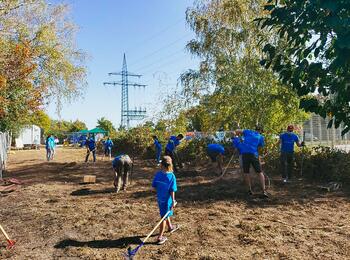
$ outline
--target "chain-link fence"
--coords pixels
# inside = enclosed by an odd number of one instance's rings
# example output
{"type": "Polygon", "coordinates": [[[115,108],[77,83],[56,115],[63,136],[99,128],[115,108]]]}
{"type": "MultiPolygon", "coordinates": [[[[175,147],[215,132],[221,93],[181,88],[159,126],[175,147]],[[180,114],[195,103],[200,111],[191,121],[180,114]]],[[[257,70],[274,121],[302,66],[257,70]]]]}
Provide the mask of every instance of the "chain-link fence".
{"type": "Polygon", "coordinates": [[[327,128],[328,122],[329,124],[329,119],[325,119],[317,115],[313,114],[308,121],[304,122],[302,131],[301,136],[302,139],[312,145],[319,145],[328,146],[341,149],[350,152],[350,133],[346,133],[343,137],[341,133],[344,128],[340,126],[340,127],[336,129],[333,124],[333,128],[327,128]]]}
{"type": "Polygon", "coordinates": [[[0,132],[0,179],[2,179],[2,174],[4,169],[5,171],[6,167],[6,164],[7,160],[8,152],[10,148],[11,142],[11,137],[9,133],[4,133],[0,132]]]}

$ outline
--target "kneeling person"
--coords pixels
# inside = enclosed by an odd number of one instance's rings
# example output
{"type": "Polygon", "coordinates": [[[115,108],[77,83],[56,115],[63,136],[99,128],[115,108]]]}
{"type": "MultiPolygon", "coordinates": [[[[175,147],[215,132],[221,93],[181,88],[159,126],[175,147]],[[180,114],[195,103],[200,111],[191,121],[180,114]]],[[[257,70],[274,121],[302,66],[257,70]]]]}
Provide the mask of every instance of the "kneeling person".
{"type": "Polygon", "coordinates": [[[222,165],[223,163],[223,159],[225,151],[225,150],[223,146],[219,144],[209,144],[207,147],[207,153],[208,155],[211,159],[212,163],[213,163],[217,162],[217,166],[220,172],[221,175],[223,171],[222,165]]]}
{"type": "Polygon", "coordinates": [[[121,179],[123,178],[123,181],[122,190],[125,190],[128,184],[128,176],[130,171],[132,167],[133,162],[132,161],[128,155],[119,155],[113,160],[112,164],[114,171],[114,185],[116,189],[117,192],[119,192],[121,183],[121,179]]]}

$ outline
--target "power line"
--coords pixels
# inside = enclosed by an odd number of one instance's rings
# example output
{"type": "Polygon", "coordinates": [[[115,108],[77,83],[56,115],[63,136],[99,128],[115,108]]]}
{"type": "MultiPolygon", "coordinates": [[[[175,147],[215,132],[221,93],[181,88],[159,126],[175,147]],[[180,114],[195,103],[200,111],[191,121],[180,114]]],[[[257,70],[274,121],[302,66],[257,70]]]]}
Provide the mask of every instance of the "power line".
{"type": "MultiPolygon", "coordinates": [[[[135,45],[136,46],[141,46],[139,45],[144,44],[156,38],[160,35],[167,31],[171,28],[183,21],[185,20],[182,18],[180,18],[180,19],[166,27],[160,31],[156,33],[142,41],[135,45]]],[[[130,49],[128,50],[127,51],[127,52],[131,50],[130,49]]],[[[134,48],[136,48],[135,46],[134,48]]]]}
{"type": "Polygon", "coordinates": [[[149,64],[143,66],[139,68],[136,67],[136,70],[143,70],[144,68],[151,67],[155,64],[157,64],[162,61],[174,56],[179,53],[184,51],[184,48],[180,48],[182,49],[178,50],[175,52],[169,55],[159,59],[149,64]]]}
{"type": "Polygon", "coordinates": [[[154,54],[158,53],[163,50],[171,46],[172,46],[178,42],[184,39],[191,34],[193,33],[188,33],[182,36],[183,37],[178,38],[174,41],[166,45],[165,45],[158,49],[142,57],[137,61],[134,62],[129,65],[130,66],[137,64],[140,60],[143,60],[148,58],[149,57],[154,55],[154,54]]]}

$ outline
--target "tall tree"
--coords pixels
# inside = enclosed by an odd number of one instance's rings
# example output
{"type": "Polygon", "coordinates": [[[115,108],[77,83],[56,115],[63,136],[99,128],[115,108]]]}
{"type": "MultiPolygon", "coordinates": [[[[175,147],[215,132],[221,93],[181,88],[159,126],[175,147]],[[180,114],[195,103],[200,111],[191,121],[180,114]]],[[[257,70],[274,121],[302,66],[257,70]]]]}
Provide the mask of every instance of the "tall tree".
{"type": "Polygon", "coordinates": [[[305,118],[305,114],[299,109],[299,100],[295,92],[280,83],[272,71],[266,71],[260,66],[259,62],[262,52],[259,46],[260,39],[267,39],[271,36],[257,27],[253,20],[263,13],[261,7],[262,0],[200,0],[195,3],[194,7],[187,10],[187,21],[196,34],[196,39],[189,42],[187,46],[190,52],[202,60],[198,71],[189,71],[183,74],[181,78],[184,88],[184,96],[186,101],[197,105],[196,113],[203,116],[201,127],[203,131],[214,130],[221,128],[229,128],[238,124],[242,127],[252,127],[257,123],[262,124],[270,131],[277,132],[287,123],[299,121],[305,118]]]}
{"type": "Polygon", "coordinates": [[[75,26],[67,16],[67,5],[50,5],[44,0],[2,0],[0,4],[0,105],[0,130],[11,130],[26,122],[27,116],[39,109],[47,102],[55,101],[59,110],[63,101],[69,101],[81,94],[81,88],[85,83],[84,54],[74,46],[75,26]]]}
{"type": "Polygon", "coordinates": [[[331,118],[329,126],[333,124],[337,127],[342,123],[346,124],[343,134],[350,130],[350,24],[349,20],[350,14],[350,1],[338,0],[311,1],[307,0],[267,0],[264,8],[267,14],[258,20],[263,28],[267,27],[278,32],[276,42],[265,42],[264,51],[266,56],[261,63],[267,68],[271,68],[279,74],[281,80],[292,87],[302,98],[301,106],[307,110],[318,114],[325,118],[328,114],[331,118]]]}

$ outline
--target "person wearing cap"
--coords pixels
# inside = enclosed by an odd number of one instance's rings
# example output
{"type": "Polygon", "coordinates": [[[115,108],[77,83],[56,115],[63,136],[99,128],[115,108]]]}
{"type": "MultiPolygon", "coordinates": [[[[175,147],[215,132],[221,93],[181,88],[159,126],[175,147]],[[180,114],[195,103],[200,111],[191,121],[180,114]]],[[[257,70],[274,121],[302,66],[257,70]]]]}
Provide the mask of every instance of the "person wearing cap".
{"type": "Polygon", "coordinates": [[[294,129],[293,125],[289,125],[286,132],[280,135],[280,140],[279,138],[280,146],[280,158],[282,173],[282,179],[285,184],[292,177],[292,173],[294,158],[294,144],[295,144],[299,147],[303,146],[304,142],[300,143],[299,138],[295,133],[293,133],[294,129]]]}
{"type": "Polygon", "coordinates": [[[163,156],[161,162],[161,170],[157,172],[152,182],[152,187],[156,189],[157,195],[157,200],[161,218],[167,216],[164,221],[160,225],[160,232],[158,238],[158,244],[163,244],[168,240],[164,235],[166,225],[168,226],[168,230],[171,234],[180,227],[177,225],[173,225],[171,222],[170,217],[173,216],[173,210],[176,204],[175,197],[175,192],[177,191],[177,187],[176,178],[173,172],[172,160],[170,156],[163,156]]]}
{"type": "Polygon", "coordinates": [[[112,162],[112,166],[114,171],[114,185],[116,189],[116,192],[119,192],[121,183],[121,180],[123,180],[122,189],[123,190],[127,189],[129,173],[132,167],[133,162],[129,156],[125,154],[116,157],[115,158],[112,162]]]}
{"type": "Polygon", "coordinates": [[[171,157],[174,171],[175,174],[178,170],[177,169],[177,164],[181,164],[178,159],[176,148],[180,143],[180,142],[183,138],[183,135],[181,134],[176,135],[178,136],[170,136],[169,140],[165,148],[165,155],[169,156],[171,157]]]}
{"type": "Polygon", "coordinates": [[[217,166],[220,172],[220,176],[221,175],[223,171],[223,166],[222,168],[225,150],[223,146],[219,144],[213,143],[215,144],[209,144],[207,147],[207,153],[213,163],[217,162],[217,166]]]}
{"type": "Polygon", "coordinates": [[[240,152],[242,157],[242,164],[244,175],[245,182],[247,186],[248,190],[248,195],[252,195],[251,183],[251,179],[249,174],[251,165],[255,171],[259,176],[260,183],[263,194],[264,197],[268,197],[265,187],[265,177],[261,165],[259,158],[258,149],[265,145],[264,138],[261,134],[264,130],[259,126],[257,126],[255,131],[253,130],[238,130],[234,131],[233,144],[240,152]],[[239,138],[240,135],[243,138],[239,138]]]}

